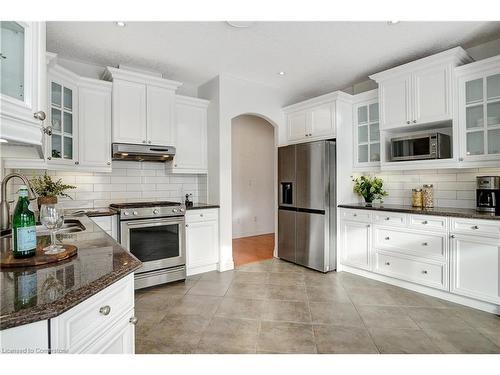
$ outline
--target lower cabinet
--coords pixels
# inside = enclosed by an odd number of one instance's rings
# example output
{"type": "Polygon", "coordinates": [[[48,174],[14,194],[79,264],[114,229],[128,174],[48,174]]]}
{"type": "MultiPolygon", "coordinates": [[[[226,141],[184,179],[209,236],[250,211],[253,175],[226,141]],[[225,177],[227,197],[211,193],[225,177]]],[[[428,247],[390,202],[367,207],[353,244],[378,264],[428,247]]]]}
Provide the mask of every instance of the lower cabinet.
{"type": "Polygon", "coordinates": [[[217,269],[219,258],[219,239],[218,216],[218,209],[189,210],[186,214],[186,256],[187,274],[191,275],[217,269]]]}
{"type": "Polygon", "coordinates": [[[465,296],[498,304],[500,304],[500,276],[499,272],[500,262],[500,240],[495,238],[487,238],[480,236],[453,234],[451,240],[451,262],[452,266],[451,273],[451,292],[465,296]]]}
{"type": "Polygon", "coordinates": [[[366,223],[350,221],[341,221],[341,233],[342,255],[342,263],[355,267],[370,270],[371,266],[370,258],[371,250],[370,252],[371,244],[371,225],[366,223]]]}
{"type": "Polygon", "coordinates": [[[129,322],[131,320],[125,317],[100,337],[92,344],[81,353],[94,354],[135,354],[135,326],[129,322]]]}
{"type": "Polygon", "coordinates": [[[117,237],[118,233],[118,225],[117,218],[116,214],[111,216],[106,216],[90,217],[91,220],[99,227],[112,237],[113,239],[118,241],[117,237]]]}

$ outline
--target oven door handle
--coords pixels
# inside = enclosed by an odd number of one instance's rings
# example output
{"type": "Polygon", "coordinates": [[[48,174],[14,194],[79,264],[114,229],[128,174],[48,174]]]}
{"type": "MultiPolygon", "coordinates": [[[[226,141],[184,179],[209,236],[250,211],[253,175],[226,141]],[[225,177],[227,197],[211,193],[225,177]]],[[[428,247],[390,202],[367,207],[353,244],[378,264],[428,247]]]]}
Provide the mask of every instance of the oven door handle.
{"type": "Polygon", "coordinates": [[[173,225],[178,224],[183,224],[185,220],[184,221],[184,218],[181,219],[178,218],[174,219],[152,219],[138,220],[121,222],[124,224],[128,227],[131,228],[136,227],[140,227],[159,226],[167,224],[173,225]]]}

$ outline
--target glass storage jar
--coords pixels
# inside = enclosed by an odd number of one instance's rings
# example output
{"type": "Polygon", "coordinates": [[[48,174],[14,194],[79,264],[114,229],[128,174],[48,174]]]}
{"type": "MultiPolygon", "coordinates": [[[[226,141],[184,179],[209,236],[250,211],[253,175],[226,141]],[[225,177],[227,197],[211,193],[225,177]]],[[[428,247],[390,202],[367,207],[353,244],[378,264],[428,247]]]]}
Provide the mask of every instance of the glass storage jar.
{"type": "Polygon", "coordinates": [[[423,203],[423,198],[422,189],[412,189],[412,206],[415,207],[422,207],[423,203]]]}
{"type": "Polygon", "coordinates": [[[433,189],[433,185],[431,184],[426,184],[424,185],[423,186],[423,207],[426,208],[433,208],[434,206],[433,189]]]}

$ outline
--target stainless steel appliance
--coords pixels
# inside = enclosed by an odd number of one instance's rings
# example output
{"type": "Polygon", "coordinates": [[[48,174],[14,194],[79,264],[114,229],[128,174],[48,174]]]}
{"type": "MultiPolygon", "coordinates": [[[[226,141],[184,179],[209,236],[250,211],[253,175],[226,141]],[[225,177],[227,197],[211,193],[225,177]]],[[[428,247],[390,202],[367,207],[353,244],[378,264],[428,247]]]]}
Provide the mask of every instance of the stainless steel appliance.
{"type": "Polygon", "coordinates": [[[119,212],[119,233],[120,243],[143,263],[142,267],[135,272],[135,290],[159,284],[186,279],[185,232],[185,206],[178,202],[157,202],[113,204],[109,206],[119,212]]]}
{"type": "Polygon", "coordinates": [[[279,196],[278,219],[278,256],[283,259],[314,269],[324,272],[336,270],[336,145],[335,141],[318,141],[309,143],[279,147],[278,152],[278,184],[279,196]]]}
{"type": "Polygon", "coordinates": [[[158,146],[147,144],[141,145],[135,144],[113,143],[112,146],[112,160],[119,160],[142,161],[151,161],[162,162],[171,161],[175,155],[176,151],[175,147],[169,146],[158,146]]]}
{"type": "Polygon", "coordinates": [[[436,132],[424,134],[405,136],[394,138],[391,139],[391,154],[390,161],[397,161],[420,160],[429,159],[438,159],[451,158],[451,143],[450,136],[446,134],[436,132]]]}
{"type": "Polygon", "coordinates": [[[478,176],[477,179],[476,200],[477,204],[477,211],[495,213],[496,215],[500,215],[500,176],[478,176]]]}

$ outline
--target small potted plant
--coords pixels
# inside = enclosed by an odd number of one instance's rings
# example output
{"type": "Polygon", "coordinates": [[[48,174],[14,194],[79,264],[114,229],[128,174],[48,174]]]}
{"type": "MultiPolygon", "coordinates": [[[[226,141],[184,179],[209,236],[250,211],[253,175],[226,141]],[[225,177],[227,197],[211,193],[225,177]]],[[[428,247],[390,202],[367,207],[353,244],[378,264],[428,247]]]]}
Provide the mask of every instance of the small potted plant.
{"type": "Polygon", "coordinates": [[[71,189],[75,189],[76,187],[71,185],[63,184],[61,179],[54,182],[50,176],[45,173],[43,176],[34,177],[30,182],[35,192],[37,193],[38,197],[37,201],[39,210],[42,204],[57,204],[57,197],[65,197],[72,198],[64,191],[71,189]]]}
{"type": "Polygon", "coordinates": [[[383,181],[381,178],[365,176],[362,176],[357,178],[353,179],[354,185],[354,192],[363,197],[366,203],[366,206],[370,207],[373,201],[381,198],[389,194],[383,189],[383,181]]]}

